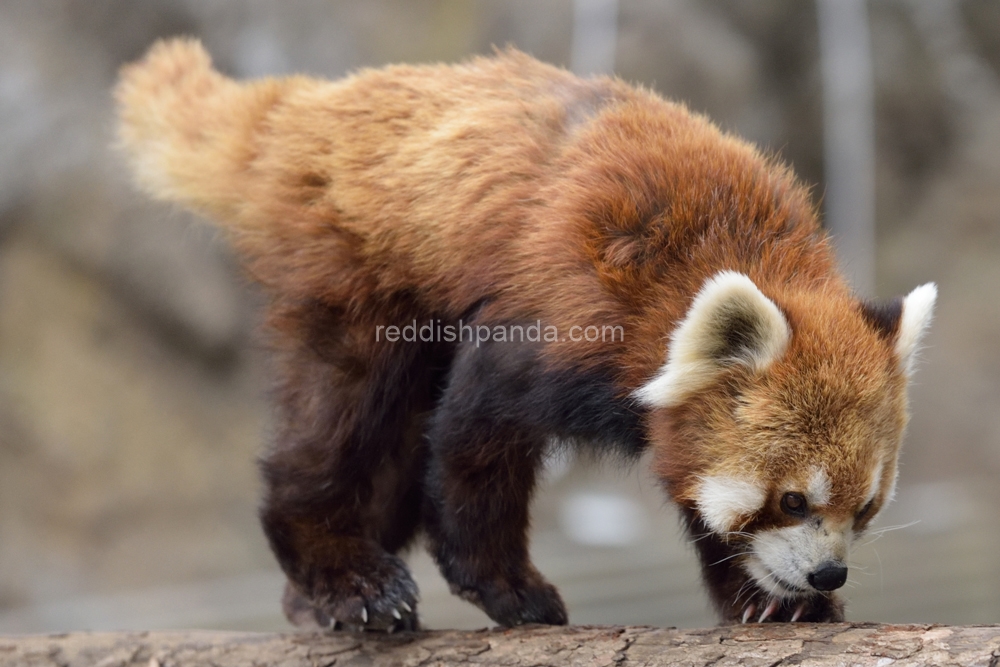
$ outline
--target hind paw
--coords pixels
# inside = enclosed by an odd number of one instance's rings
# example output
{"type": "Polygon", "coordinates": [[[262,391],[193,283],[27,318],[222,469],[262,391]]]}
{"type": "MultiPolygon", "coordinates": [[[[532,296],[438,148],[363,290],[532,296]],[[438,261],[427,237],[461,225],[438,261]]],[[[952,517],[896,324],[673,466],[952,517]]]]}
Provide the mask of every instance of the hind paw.
{"type": "Polygon", "coordinates": [[[416,608],[419,596],[417,587],[402,560],[395,556],[384,553],[377,563],[370,563],[368,567],[317,571],[310,578],[312,594],[307,595],[291,582],[287,584],[283,601],[283,607],[288,620],[298,626],[339,630],[389,632],[420,629],[416,608]]]}

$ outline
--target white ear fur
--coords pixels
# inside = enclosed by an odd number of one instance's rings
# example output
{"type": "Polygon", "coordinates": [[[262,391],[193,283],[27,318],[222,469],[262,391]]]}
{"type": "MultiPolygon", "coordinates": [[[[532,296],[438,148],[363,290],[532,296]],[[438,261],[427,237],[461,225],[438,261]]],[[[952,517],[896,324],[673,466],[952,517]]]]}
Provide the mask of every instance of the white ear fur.
{"type": "Polygon", "coordinates": [[[673,332],[666,363],[650,381],[635,392],[635,397],[643,404],[652,407],[667,407],[678,404],[694,392],[707,386],[724,367],[738,362],[759,370],[766,368],[784,352],[790,337],[790,328],[782,313],[772,301],[766,297],[745,274],[724,270],[708,280],[696,296],[686,316],[673,332]]]}
{"type": "Polygon", "coordinates": [[[900,324],[895,350],[905,375],[910,375],[913,370],[915,354],[918,349],[922,338],[931,321],[937,294],[937,289],[935,283],[929,283],[913,289],[904,299],[900,324]]]}

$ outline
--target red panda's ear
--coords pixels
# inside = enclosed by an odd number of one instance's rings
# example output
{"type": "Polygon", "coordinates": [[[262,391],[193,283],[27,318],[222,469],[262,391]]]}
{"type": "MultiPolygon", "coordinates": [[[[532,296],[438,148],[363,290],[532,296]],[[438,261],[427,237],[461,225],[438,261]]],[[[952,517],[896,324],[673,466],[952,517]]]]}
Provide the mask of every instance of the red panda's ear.
{"type": "Polygon", "coordinates": [[[898,335],[903,309],[903,300],[900,296],[887,301],[876,301],[864,300],[860,302],[859,309],[863,317],[869,326],[884,339],[888,341],[894,341],[898,335]]]}
{"type": "Polygon", "coordinates": [[[894,348],[903,372],[907,375],[911,374],[913,370],[914,360],[921,341],[931,321],[937,294],[937,289],[935,283],[929,283],[916,288],[903,299],[899,330],[894,348]]]}
{"type": "Polygon", "coordinates": [[[672,334],[666,363],[650,381],[635,392],[636,399],[649,407],[667,407],[679,404],[693,393],[707,386],[726,366],[742,364],[761,371],[783,354],[790,337],[790,328],[784,316],[775,304],[763,294],[746,275],[724,270],[708,280],[696,296],[687,314],[672,334]]]}

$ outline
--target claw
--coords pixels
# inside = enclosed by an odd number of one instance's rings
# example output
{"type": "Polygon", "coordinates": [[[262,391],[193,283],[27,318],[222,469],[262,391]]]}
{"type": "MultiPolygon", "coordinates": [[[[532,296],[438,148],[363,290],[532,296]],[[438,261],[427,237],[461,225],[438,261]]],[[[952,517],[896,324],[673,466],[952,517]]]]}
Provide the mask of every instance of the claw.
{"type": "Polygon", "coordinates": [[[790,622],[795,622],[805,613],[806,603],[803,602],[797,607],[792,616],[790,622]]]}
{"type": "Polygon", "coordinates": [[[405,601],[401,601],[401,607],[408,613],[412,613],[413,610],[410,605],[406,602],[405,601]]]}
{"type": "Polygon", "coordinates": [[[369,618],[368,613],[366,607],[362,608],[361,616],[363,624],[367,624],[369,618]]]}
{"type": "Polygon", "coordinates": [[[778,609],[779,603],[777,599],[773,599],[769,601],[768,605],[763,612],[758,620],[759,624],[763,622],[774,613],[778,609]]]}
{"type": "Polygon", "coordinates": [[[329,615],[326,625],[327,628],[334,629],[335,627],[337,622],[335,618],[329,615]]]}
{"type": "Polygon", "coordinates": [[[743,614],[741,623],[746,624],[749,618],[755,613],[756,609],[756,603],[750,603],[746,608],[743,614]]]}
{"type": "Polygon", "coordinates": [[[400,620],[402,619],[402,617],[399,611],[399,610],[394,608],[392,611],[392,614],[395,619],[400,620]]]}

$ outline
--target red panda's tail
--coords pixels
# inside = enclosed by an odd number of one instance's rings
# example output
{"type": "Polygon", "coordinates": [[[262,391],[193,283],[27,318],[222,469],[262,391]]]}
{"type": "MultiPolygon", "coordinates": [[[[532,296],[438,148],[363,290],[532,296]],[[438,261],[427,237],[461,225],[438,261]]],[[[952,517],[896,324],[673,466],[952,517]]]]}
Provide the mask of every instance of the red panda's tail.
{"type": "Polygon", "coordinates": [[[271,79],[242,85],[213,70],[210,57],[198,42],[192,39],[178,38],[156,43],[142,60],[123,68],[115,93],[119,120],[118,137],[130,160],[138,183],[156,198],[178,202],[222,222],[232,222],[241,198],[245,171],[253,157],[253,135],[262,118],[284,92],[286,83],[271,79]]]}

